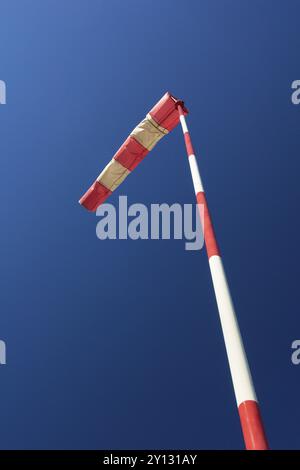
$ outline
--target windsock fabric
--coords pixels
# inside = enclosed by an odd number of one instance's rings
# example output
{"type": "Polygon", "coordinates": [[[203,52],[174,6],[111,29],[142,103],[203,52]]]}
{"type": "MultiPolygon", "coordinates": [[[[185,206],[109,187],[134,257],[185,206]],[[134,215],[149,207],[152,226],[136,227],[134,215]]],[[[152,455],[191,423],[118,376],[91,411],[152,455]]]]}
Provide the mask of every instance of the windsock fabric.
{"type": "Polygon", "coordinates": [[[95,211],[125,179],[154,147],[160,139],[170,132],[180,122],[177,107],[179,103],[182,107],[184,114],[189,113],[182,102],[167,92],[138,125],[134,129],[89,189],[78,202],[90,211],[95,211]]]}

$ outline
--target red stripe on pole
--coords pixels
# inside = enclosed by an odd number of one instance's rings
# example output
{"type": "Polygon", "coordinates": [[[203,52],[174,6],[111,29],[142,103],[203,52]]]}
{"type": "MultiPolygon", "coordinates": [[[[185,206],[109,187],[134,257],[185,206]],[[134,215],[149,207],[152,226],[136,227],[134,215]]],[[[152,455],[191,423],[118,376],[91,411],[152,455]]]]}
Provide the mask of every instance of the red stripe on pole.
{"type": "Polygon", "coordinates": [[[194,155],[194,151],[190,136],[191,135],[187,132],[185,133],[184,134],[184,138],[188,155],[188,156],[193,155],[194,155]]]}
{"type": "Polygon", "coordinates": [[[205,194],[204,192],[199,192],[196,196],[197,202],[199,205],[203,205],[203,211],[200,211],[200,214],[202,225],[204,228],[204,237],[208,258],[212,256],[216,255],[220,256],[220,252],[214,231],[213,225],[208,206],[205,194]]]}
{"type": "Polygon", "coordinates": [[[269,449],[258,404],[257,402],[250,400],[240,403],[238,408],[242,429],[247,450],[267,450],[269,449]]]}

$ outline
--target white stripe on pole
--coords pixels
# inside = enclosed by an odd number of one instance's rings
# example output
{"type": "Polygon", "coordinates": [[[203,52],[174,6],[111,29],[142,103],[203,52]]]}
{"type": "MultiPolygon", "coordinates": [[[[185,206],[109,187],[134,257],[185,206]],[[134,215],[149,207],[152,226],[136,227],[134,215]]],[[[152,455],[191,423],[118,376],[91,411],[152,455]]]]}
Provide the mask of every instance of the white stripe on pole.
{"type": "Polygon", "coordinates": [[[257,400],[242,340],[233,305],[221,257],[215,255],[210,257],[209,262],[212,279],[217,303],[223,332],[226,349],[236,398],[238,407],[243,402],[247,400],[257,400]]]}
{"type": "Polygon", "coordinates": [[[184,115],[180,115],[180,120],[182,127],[183,133],[187,133],[188,131],[188,130],[186,122],[184,115]]]}
{"type": "Polygon", "coordinates": [[[194,156],[193,154],[189,156],[189,163],[193,181],[195,193],[197,195],[198,192],[204,192],[204,190],[203,186],[198,167],[197,162],[195,155],[194,156]]]}

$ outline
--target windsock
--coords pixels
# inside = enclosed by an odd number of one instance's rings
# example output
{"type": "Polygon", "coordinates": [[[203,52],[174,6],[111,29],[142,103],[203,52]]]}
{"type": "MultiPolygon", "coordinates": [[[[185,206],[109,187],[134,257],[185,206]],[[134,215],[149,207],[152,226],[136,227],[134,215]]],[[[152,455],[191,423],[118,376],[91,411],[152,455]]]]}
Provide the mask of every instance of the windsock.
{"type": "Polygon", "coordinates": [[[91,186],[78,202],[90,211],[95,211],[99,205],[103,203],[136,167],[153,148],[161,138],[170,132],[180,122],[177,108],[180,103],[184,114],[189,114],[183,102],[167,92],[138,125],[134,129],[116,153],[91,186]]]}

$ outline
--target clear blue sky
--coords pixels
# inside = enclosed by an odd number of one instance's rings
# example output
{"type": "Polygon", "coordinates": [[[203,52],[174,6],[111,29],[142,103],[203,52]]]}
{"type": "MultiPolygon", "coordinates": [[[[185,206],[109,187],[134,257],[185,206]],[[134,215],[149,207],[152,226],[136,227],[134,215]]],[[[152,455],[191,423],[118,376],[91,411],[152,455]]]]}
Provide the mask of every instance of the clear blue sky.
{"type": "MultiPolygon", "coordinates": [[[[291,82],[299,78],[299,25],[300,3],[296,1],[207,1],[83,0],[3,0],[0,5],[0,78],[7,82],[7,105],[0,107],[1,197],[1,293],[0,338],[7,342],[7,366],[0,366],[0,448],[224,448],[244,448],[205,251],[186,252],[182,241],[100,241],[95,237],[96,216],[83,210],[76,202],[136,124],[167,89],[184,100],[190,110],[189,123],[199,161],[271,446],[275,448],[300,448],[299,367],[291,365],[291,342],[300,337],[299,312],[299,169],[299,132],[300,106],[291,105],[291,82]]],[[[130,202],[194,202],[194,195],[180,129],[165,138],[110,199],[116,204],[119,194],[127,194],[130,202]]]]}

